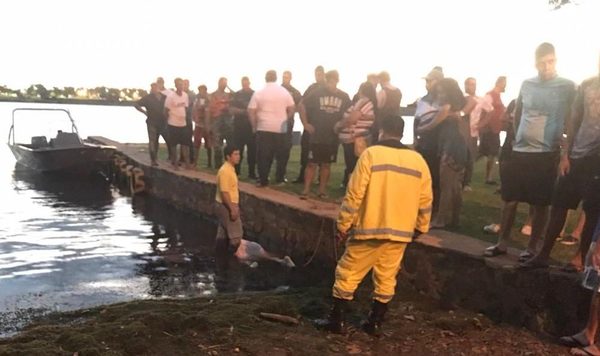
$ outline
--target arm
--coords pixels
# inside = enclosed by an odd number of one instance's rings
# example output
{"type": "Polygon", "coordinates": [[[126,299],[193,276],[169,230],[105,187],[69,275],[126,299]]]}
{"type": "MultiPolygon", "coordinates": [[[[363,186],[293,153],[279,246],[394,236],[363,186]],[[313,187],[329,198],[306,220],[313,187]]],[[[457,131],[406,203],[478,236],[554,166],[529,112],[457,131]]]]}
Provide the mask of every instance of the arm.
{"type": "Polygon", "coordinates": [[[257,114],[258,105],[257,98],[257,93],[253,94],[250,101],[248,105],[247,111],[249,119],[250,122],[253,130],[255,132],[257,128],[257,119],[258,121],[257,114]]]}
{"type": "Polygon", "coordinates": [[[521,119],[523,107],[521,94],[518,96],[515,108],[515,113],[514,115],[513,126],[515,134],[516,136],[521,119]]]}
{"type": "Polygon", "coordinates": [[[230,178],[225,175],[217,175],[217,184],[219,188],[221,196],[221,200],[226,207],[229,211],[230,215],[230,218],[233,222],[239,218],[239,206],[231,201],[231,197],[227,188],[235,185],[230,180],[230,178]]]}
{"type": "Polygon", "coordinates": [[[169,116],[169,107],[170,103],[169,98],[168,96],[167,98],[164,105],[164,113],[166,118],[170,117],[169,116]]]}
{"type": "Polygon", "coordinates": [[[223,203],[227,208],[229,210],[230,216],[231,221],[236,221],[239,217],[239,208],[237,204],[233,203],[232,202],[230,196],[228,192],[221,192],[221,198],[223,203]]]}
{"type": "Polygon", "coordinates": [[[249,108],[248,110],[248,114],[251,125],[254,132],[256,131],[257,127],[257,109],[253,108],[249,108]]]}
{"type": "Polygon", "coordinates": [[[424,233],[428,232],[431,218],[432,206],[433,199],[432,184],[431,176],[427,165],[423,160],[421,171],[422,175],[421,178],[421,183],[419,201],[419,206],[416,225],[415,230],[417,230],[417,234],[424,233]]]}
{"type": "Polygon", "coordinates": [[[287,118],[289,119],[293,117],[296,111],[294,105],[293,105],[286,107],[287,118]]]}
{"type": "Polygon", "coordinates": [[[569,155],[573,147],[575,137],[580,128],[583,121],[583,108],[584,104],[583,99],[584,92],[580,87],[574,101],[573,101],[569,115],[565,121],[565,132],[567,137],[565,143],[563,139],[560,146],[563,148],[559,168],[559,174],[562,176],[566,175],[570,169],[570,164],[569,155]]]}
{"type": "Polygon", "coordinates": [[[467,99],[467,102],[464,108],[463,109],[463,113],[466,115],[470,115],[473,110],[477,104],[476,100],[472,97],[470,95],[467,99]]]}
{"type": "Polygon", "coordinates": [[[360,156],[355,169],[349,181],[347,191],[341,206],[337,221],[337,225],[338,235],[343,238],[346,236],[357,216],[369,184],[371,173],[371,158],[369,152],[367,151],[360,156]]]}
{"type": "Polygon", "coordinates": [[[423,126],[417,128],[416,131],[418,133],[422,133],[433,129],[438,126],[441,122],[449,116],[450,112],[450,104],[445,104],[436,115],[434,119],[430,123],[423,126]]]}
{"type": "Polygon", "coordinates": [[[309,123],[308,122],[308,118],[307,116],[306,109],[304,101],[302,101],[299,106],[299,113],[301,121],[305,130],[311,134],[313,134],[315,130],[313,126],[309,123]]]}
{"type": "Polygon", "coordinates": [[[138,100],[134,106],[135,109],[147,116],[147,111],[141,107],[145,106],[144,105],[143,99],[138,100]]]}

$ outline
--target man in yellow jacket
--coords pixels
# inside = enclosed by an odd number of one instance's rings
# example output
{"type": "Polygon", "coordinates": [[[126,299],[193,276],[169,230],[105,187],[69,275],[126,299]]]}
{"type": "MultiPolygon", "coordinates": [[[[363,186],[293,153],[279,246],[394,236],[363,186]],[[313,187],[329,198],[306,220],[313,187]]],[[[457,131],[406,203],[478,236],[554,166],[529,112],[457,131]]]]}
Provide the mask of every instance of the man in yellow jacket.
{"type": "Polygon", "coordinates": [[[394,296],[397,276],[407,244],[416,236],[429,230],[432,199],[432,185],[430,173],[426,163],[419,153],[411,150],[400,143],[404,128],[404,122],[401,117],[392,116],[382,119],[379,143],[366,149],[361,155],[349,182],[337,221],[337,238],[342,241],[347,240],[345,253],[338,262],[335,274],[336,279],[333,288],[333,306],[326,325],[327,330],[340,333],[344,330],[344,310],[348,301],[352,300],[354,292],[367,273],[372,270],[374,289],[372,310],[362,328],[367,332],[375,335],[379,334],[384,315],[387,310],[387,304],[394,296]]]}

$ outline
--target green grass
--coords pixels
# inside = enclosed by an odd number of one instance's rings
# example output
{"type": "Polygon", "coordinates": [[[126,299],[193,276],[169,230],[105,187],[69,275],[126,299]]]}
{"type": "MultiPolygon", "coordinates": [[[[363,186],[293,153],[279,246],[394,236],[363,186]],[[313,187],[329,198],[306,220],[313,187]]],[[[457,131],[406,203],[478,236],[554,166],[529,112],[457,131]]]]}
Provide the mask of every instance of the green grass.
{"type": "MultiPolygon", "coordinates": [[[[471,184],[473,191],[463,193],[463,207],[461,213],[460,226],[449,230],[492,243],[496,241],[497,235],[485,233],[482,227],[491,223],[498,223],[500,219],[500,209],[502,205],[500,195],[495,192],[498,186],[484,185],[484,174],[485,160],[481,159],[476,163],[471,184]]],[[[345,190],[340,187],[343,177],[344,168],[343,151],[340,145],[337,162],[332,165],[331,177],[328,187],[329,197],[326,201],[339,202],[343,198],[345,190]]],[[[299,162],[300,146],[293,146],[287,169],[287,177],[289,181],[285,186],[275,186],[271,188],[297,194],[301,193],[304,185],[291,183],[298,175],[300,166],[299,162]]],[[[528,241],[528,237],[521,234],[520,229],[527,219],[528,205],[522,202],[519,206],[513,233],[512,247],[524,249],[528,241]]],[[[576,250],[576,246],[567,246],[557,243],[552,254],[553,259],[563,262],[570,260],[576,250]]],[[[198,166],[201,171],[216,173],[216,169],[206,169],[206,151],[202,149],[198,166]]],[[[567,232],[572,231],[576,224],[578,214],[569,214],[567,225],[567,232]]],[[[247,178],[247,164],[244,158],[240,177],[240,181],[255,183],[247,178]]],[[[166,159],[166,149],[162,146],[158,156],[162,159],[166,159]]],[[[275,180],[274,174],[275,168],[274,163],[271,169],[271,181],[275,180]]],[[[495,176],[498,177],[498,164],[495,168],[495,176]]],[[[316,186],[313,186],[313,192],[316,192],[316,186]]]]}

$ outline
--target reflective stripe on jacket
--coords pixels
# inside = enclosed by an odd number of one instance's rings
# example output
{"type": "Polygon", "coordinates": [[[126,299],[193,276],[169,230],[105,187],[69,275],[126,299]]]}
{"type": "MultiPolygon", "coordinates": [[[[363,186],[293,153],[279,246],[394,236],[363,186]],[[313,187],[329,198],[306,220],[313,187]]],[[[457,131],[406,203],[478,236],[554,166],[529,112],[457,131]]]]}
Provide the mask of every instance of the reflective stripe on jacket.
{"type": "Polygon", "coordinates": [[[426,163],[420,154],[407,148],[395,140],[388,140],[367,149],[361,155],[351,176],[337,221],[338,230],[351,233],[353,239],[382,239],[406,242],[411,242],[415,229],[423,233],[428,232],[431,215],[432,197],[432,185],[430,173],[426,163]]]}

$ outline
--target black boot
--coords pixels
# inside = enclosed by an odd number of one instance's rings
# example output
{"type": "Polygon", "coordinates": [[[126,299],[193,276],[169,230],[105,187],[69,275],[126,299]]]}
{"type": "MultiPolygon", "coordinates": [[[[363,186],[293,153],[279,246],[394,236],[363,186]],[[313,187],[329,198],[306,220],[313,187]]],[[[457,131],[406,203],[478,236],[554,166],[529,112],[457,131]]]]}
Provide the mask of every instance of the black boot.
{"type": "Polygon", "coordinates": [[[379,336],[381,333],[382,324],[384,320],[384,316],[387,310],[387,303],[382,303],[376,300],[374,300],[372,305],[372,309],[368,316],[368,318],[362,325],[362,329],[367,333],[374,336],[379,336]]]}
{"type": "Polygon", "coordinates": [[[347,300],[337,298],[333,298],[333,304],[327,319],[321,319],[314,321],[317,327],[328,331],[334,333],[339,334],[343,334],[345,331],[345,313],[347,306],[347,300]]]}

